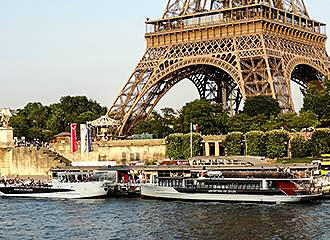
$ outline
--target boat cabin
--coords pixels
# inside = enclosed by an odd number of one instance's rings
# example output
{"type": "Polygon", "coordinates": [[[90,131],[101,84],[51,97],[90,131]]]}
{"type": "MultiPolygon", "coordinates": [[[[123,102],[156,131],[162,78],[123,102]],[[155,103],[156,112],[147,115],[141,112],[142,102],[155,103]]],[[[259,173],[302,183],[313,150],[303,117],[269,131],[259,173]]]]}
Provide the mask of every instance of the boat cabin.
{"type": "Polygon", "coordinates": [[[101,182],[106,181],[110,183],[115,182],[116,182],[116,176],[115,172],[109,171],[82,171],[74,170],[72,171],[53,171],[52,174],[52,182],[70,183],[87,182],[101,182]]]}

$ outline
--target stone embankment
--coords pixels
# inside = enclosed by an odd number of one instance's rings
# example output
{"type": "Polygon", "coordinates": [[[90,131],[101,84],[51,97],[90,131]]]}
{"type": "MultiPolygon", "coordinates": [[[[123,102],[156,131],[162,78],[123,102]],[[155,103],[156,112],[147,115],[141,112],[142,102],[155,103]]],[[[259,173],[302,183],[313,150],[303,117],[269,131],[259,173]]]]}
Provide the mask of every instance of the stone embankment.
{"type": "Polygon", "coordinates": [[[58,154],[46,148],[28,147],[15,147],[9,152],[11,156],[7,160],[7,164],[1,168],[1,175],[5,176],[19,176],[23,178],[26,176],[38,178],[46,178],[49,174],[49,170],[52,168],[69,166],[71,163],[69,160],[58,154]]]}

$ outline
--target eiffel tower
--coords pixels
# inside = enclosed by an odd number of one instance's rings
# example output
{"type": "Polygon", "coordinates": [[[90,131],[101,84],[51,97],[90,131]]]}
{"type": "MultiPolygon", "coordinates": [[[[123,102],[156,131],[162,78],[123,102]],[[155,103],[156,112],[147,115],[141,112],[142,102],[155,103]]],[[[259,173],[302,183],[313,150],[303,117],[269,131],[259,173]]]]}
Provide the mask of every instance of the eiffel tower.
{"type": "Polygon", "coordinates": [[[120,123],[120,127],[115,127],[112,132],[119,135],[128,134],[134,126],[149,115],[163,96],[175,85],[185,79],[190,80],[196,87],[201,98],[217,103],[221,103],[224,110],[233,114],[237,113],[242,100],[252,96],[263,95],[270,96],[278,100],[283,112],[294,111],[291,89],[291,81],[295,82],[304,88],[310,80],[322,84],[329,73],[329,60],[326,50],[326,25],[310,18],[303,0],[167,0],[164,13],[160,19],[156,20],[147,19],[145,36],[147,48],[144,55],[109,110],[108,116],[120,123]]]}

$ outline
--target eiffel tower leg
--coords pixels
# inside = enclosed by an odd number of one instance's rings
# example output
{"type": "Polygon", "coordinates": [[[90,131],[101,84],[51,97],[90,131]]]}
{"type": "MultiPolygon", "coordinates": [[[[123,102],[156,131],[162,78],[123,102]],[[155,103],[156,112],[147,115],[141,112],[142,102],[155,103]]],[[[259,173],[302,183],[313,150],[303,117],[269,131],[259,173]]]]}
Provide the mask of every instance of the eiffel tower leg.
{"type": "MultiPolygon", "coordinates": [[[[283,111],[290,111],[294,110],[290,87],[291,78],[301,78],[305,85],[309,80],[303,79],[304,74],[312,71],[305,67],[299,68],[299,65],[308,65],[324,75],[328,73],[328,62],[321,60],[327,58],[324,49],[293,41],[282,39],[276,35],[263,35],[259,33],[231,38],[223,38],[212,40],[203,40],[199,38],[198,41],[169,45],[162,47],[148,48],[144,56],[109,111],[109,116],[121,122],[121,127],[117,131],[118,135],[128,133],[136,124],[150,114],[162,97],[176,84],[184,79],[188,79],[194,83],[199,93],[201,98],[224,104],[224,109],[237,111],[241,100],[253,96],[264,95],[272,97],[278,100],[283,111]]],[[[310,79],[315,77],[308,75],[310,79]]],[[[193,37],[198,37],[196,33],[193,37]]]]}
{"type": "MultiPolygon", "coordinates": [[[[274,34],[265,34],[264,37],[265,48],[267,53],[269,65],[273,81],[275,96],[278,101],[283,112],[294,111],[295,109],[292,95],[291,86],[292,81],[296,82],[303,88],[307,86],[308,82],[315,80],[320,83],[324,80],[324,76],[328,76],[329,70],[327,59],[327,55],[324,46],[316,44],[309,43],[292,40],[287,39],[274,34]]],[[[281,31],[279,28],[277,31],[281,31]]]]}
{"type": "Polygon", "coordinates": [[[194,57],[179,61],[169,61],[172,63],[167,63],[167,61],[162,61],[155,69],[147,81],[143,86],[138,95],[130,95],[132,98],[126,101],[131,105],[127,105],[128,111],[122,115],[121,121],[122,125],[118,132],[120,135],[127,133],[140,121],[150,114],[159,101],[175,84],[184,79],[190,79],[196,86],[201,96],[206,96],[207,92],[205,86],[205,71],[205,66],[212,66],[215,68],[224,69],[230,73],[230,75],[235,77],[237,83],[238,75],[237,71],[228,63],[220,59],[214,59],[216,58],[201,56],[203,57],[194,57]],[[192,76],[198,76],[196,77],[190,77],[192,76]]]}
{"type": "Polygon", "coordinates": [[[125,85],[123,89],[120,92],[118,96],[110,109],[109,108],[108,115],[115,120],[121,121],[127,113],[131,108],[134,100],[140,93],[143,88],[149,80],[155,68],[157,67],[159,60],[164,53],[164,48],[160,48],[156,49],[147,49],[143,57],[125,85]]]}

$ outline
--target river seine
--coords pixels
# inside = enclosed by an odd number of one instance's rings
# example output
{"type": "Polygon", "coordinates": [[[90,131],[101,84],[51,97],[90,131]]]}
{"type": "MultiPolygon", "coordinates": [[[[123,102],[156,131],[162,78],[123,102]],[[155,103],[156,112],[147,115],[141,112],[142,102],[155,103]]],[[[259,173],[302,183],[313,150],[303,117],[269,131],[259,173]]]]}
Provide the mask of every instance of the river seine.
{"type": "Polygon", "coordinates": [[[285,204],[276,205],[205,203],[192,203],[188,202],[128,199],[68,200],[13,199],[0,198],[0,239],[23,239],[105,239],[228,239],[232,240],[283,239],[330,239],[330,201],[326,201],[307,204],[297,204],[293,205],[285,204]]]}

